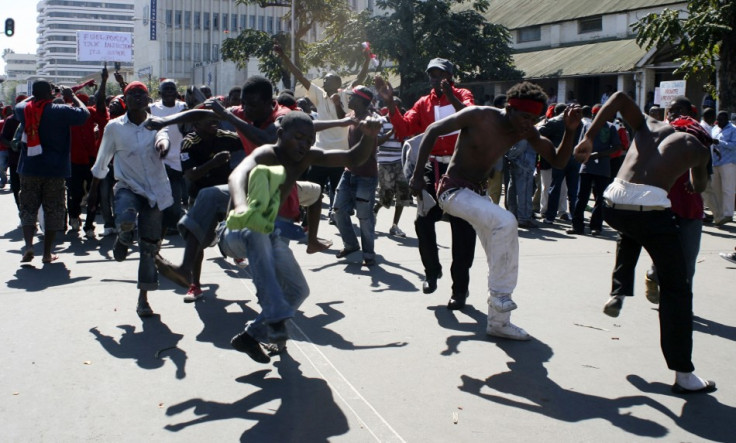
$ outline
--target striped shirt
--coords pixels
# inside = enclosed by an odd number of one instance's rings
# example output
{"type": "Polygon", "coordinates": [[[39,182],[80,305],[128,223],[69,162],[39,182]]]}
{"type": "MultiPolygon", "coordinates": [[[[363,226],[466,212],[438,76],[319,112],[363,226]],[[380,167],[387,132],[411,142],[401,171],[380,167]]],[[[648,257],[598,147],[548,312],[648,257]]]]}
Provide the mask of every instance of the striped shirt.
{"type": "MultiPolygon", "coordinates": [[[[396,134],[394,133],[391,138],[378,147],[377,156],[377,162],[380,164],[393,163],[401,161],[402,147],[402,143],[396,138],[396,134]]],[[[393,129],[393,125],[388,118],[382,116],[382,129],[379,138],[384,136],[393,129]]]]}

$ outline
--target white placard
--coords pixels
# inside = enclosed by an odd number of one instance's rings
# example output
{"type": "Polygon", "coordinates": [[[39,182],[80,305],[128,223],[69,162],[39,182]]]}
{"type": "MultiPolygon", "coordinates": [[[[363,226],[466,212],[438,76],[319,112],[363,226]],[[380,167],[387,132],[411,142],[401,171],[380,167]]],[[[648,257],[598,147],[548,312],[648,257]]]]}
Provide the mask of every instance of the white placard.
{"type": "Polygon", "coordinates": [[[122,62],[133,62],[132,49],[132,33],[99,32],[83,31],[77,31],[77,61],[99,61],[122,62]]]}
{"type": "Polygon", "coordinates": [[[686,80],[678,80],[676,81],[666,81],[660,82],[659,88],[660,90],[660,107],[666,107],[668,108],[673,99],[674,99],[678,96],[686,96],[686,80]]]}

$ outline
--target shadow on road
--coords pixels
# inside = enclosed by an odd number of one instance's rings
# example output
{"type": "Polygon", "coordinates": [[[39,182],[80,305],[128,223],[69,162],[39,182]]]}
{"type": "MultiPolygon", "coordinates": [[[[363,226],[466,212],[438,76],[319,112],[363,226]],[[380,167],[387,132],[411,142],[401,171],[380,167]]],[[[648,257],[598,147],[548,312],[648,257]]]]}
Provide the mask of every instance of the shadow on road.
{"type": "Polygon", "coordinates": [[[164,367],[166,356],[172,361],[176,368],[176,379],[182,379],[186,376],[185,367],[187,356],[186,352],[176,346],[183,336],[172,332],[166,324],[161,321],[160,315],[154,314],[153,316],[145,319],[141,330],[136,333],[136,325],[121,325],[117,327],[123,331],[122,335],[116,340],[113,336],[107,336],[103,334],[94,326],[90,331],[101,345],[111,356],[121,359],[133,359],[140,368],[150,370],[164,367]]]}
{"type": "MultiPolygon", "coordinates": [[[[33,262],[25,264],[16,271],[14,278],[6,282],[7,287],[11,288],[24,290],[28,292],[39,292],[56,286],[67,285],[90,279],[90,276],[84,276],[72,278],[71,271],[67,268],[65,264],[59,261],[43,264],[40,256],[34,258],[33,262]]],[[[61,256],[59,260],[64,259],[61,256]]]]}
{"type": "Polygon", "coordinates": [[[604,419],[624,431],[637,436],[660,438],[668,434],[667,428],[653,421],[635,416],[631,410],[624,410],[641,405],[647,405],[667,415],[672,414],[662,404],[646,396],[630,396],[611,399],[565,389],[549,378],[544,363],[550,360],[553,354],[552,350],[547,344],[535,339],[530,342],[517,342],[500,339],[495,343],[515,361],[507,363],[509,371],[491,376],[484,380],[476,379],[466,375],[461,376],[462,384],[458,387],[462,391],[502,405],[540,414],[561,421],[573,423],[594,419],[604,419]],[[526,400],[521,401],[510,398],[505,395],[519,397],[526,400]]]}
{"type": "Polygon", "coordinates": [[[224,403],[196,398],[169,407],[165,413],[170,417],[190,409],[197,418],[187,421],[165,426],[167,430],[177,432],[190,426],[214,421],[240,418],[255,422],[253,426],[245,430],[240,441],[255,442],[309,441],[327,441],[332,437],[345,434],[349,431],[347,418],[335,401],[329,386],[324,380],[305,377],[300,369],[300,363],[296,362],[288,353],[283,353],[274,365],[278,371],[278,377],[267,377],[271,372],[270,368],[237,378],[237,382],[254,386],[257,390],[232,403],[224,403]],[[271,414],[264,406],[275,400],[281,401],[279,407],[271,414]]]}

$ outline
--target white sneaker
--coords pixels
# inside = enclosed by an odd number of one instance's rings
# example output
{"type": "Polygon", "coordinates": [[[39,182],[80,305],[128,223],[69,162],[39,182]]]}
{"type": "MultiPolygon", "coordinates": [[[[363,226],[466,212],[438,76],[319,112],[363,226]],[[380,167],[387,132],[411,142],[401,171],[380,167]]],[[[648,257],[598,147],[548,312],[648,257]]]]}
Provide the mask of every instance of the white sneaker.
{"type": "Polygon", "coordinates": [[[104,237],[117,234],[117,232],[116,228],[112,227],[105,227],[103,231],[102,236],[104,237]]]}
{"type": "Polygon", "coordinates": [[[406,235],[398,226],[394,224],[390,229],[389,232],[390,235],[393,235],[399,237],[406,237],[406,235]]]}
{"type": "Polygon", "coordinates": [[[499,297],[493,296],[489,297],[488,303],[498,312],[502,313],[509,312],[513,310],[518,309],[516,303],[511,299],[509,295],[504,295],[499,297]]]}
{"type": "Polygon", "coordinates": [[[79,231],[80,227],[80,221],[77,217],[76,219],[71,219],[70,222],[70,230],[77,231],[79,231]]]}
{"type": "Polygon", "coordinates": [[[522,341],[527,341],[531,339],[531,336],[523,329],[509,322],[505,323],[488,325],[486,331],[487,334],[491,336],[522,341]]]}
{"type": "Polygon", "coordinates": [[[95,228],[85,229],[85,236],[89,239],[94,239],[96,235],[95,234],[95,228]]]}

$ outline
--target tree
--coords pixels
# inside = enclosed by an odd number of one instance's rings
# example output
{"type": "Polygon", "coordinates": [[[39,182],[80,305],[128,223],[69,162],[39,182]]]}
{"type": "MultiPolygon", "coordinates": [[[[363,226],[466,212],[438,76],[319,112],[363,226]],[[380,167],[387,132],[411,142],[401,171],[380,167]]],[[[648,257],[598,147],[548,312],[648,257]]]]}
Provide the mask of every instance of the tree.
{"type": "Polygon", "coordinates": [[[510,46],[510,34],[505,27],[487,22],[481,14],[487,10],[489,4],[488,0],[377,0],[377,6],[393,12],[371,18],[368,23],[366,33],[376,54],[380,57],[396,62],[392,69],[400,74],[402,98],[411,102],[429,89],[426,79],[425,68],[430,58],[441,57],[450,60],[459,68],[455,73],[455,78],[465,81],[505,80],[522,78],[523,72],[514,69],[510,46]]]}
{"type": "Polygon", "coordinates": [[[736,4],[731,0],[688,0],[687,5],[687,14],[679,10],[666,9],[659,13],[651,13],[632,25],[633,30],[637,33],[637,43],[648,50],[655,46],[661,48],[668,46],[674,47],[679,56],[675,61],[681,64],[675,72],[684,74],[685,78],[698,77],[711,79],[716,71],[720,85],[718,93],[720,108],[734,111],[736,106],[736,4]],[[718,60],[721,65],[716,69],[718,60]]]}

